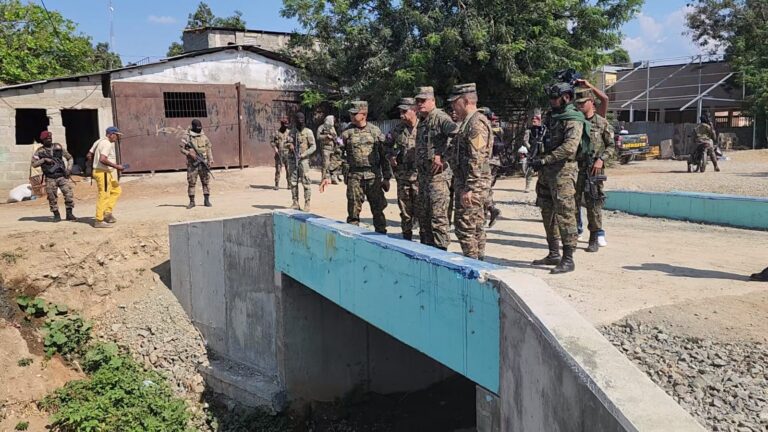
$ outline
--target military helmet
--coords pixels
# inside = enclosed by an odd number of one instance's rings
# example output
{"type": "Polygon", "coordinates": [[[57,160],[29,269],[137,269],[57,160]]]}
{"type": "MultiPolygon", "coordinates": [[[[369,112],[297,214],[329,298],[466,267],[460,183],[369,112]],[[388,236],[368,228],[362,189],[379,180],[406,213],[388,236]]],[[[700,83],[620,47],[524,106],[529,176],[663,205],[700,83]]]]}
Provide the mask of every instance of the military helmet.
{"type": "Polygon", "coordinates": [[[573,99],[574,93],[574,89],[572,85],[568,83],[560,82],[562,83],[557,83],[549,87],[547,91],[548,97],[551,99],[555,99],[565,94],[569,94],[573,99]]]}

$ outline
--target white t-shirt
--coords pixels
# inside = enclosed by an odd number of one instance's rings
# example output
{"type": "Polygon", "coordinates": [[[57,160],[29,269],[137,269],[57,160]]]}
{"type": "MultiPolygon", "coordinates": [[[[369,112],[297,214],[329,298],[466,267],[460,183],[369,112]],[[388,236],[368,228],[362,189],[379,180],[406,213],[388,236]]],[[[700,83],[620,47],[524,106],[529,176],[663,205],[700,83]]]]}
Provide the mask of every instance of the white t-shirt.
{"type": "Polygon", "coordinates": [[[114,164],[117,164],[116,159],[115,144],[106,138],[102,138],[95,142],[91,149],[93,156],[93,170],[108,171],[114,174],[116,170],[113,168],[102,164],[100,160],[101,155],[106,156],[108,160],[114,164]]]}

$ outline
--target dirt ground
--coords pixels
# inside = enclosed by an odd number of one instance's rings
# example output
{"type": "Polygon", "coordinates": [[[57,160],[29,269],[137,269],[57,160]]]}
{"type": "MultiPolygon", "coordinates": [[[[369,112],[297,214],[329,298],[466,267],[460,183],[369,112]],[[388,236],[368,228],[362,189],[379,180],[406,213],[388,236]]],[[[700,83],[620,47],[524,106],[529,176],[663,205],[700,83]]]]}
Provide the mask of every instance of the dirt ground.
{"type": "MultiPolygon", "coordinates": [[[[649,323],[660,322],[677,333],[718,340],[765,341],[768,336],[768,285],[746,281],[748,275],[768,265],[765,249],[768,232],[705,225],[611,213],[604,216],[609,245],[596,254],[576,253],[577,270],[570,275],[551,276],[546,268],[531,267],[530,261],[546,254],[546,244],[538,210],[533,204],[536,194],[523,192],[524,180],[516,177],[499,180],[494,195],[503,212],[501,221],[488,232],[487,260],[543,278],[594,325],[611,323],[628,316],[649,323]]],[[[123,194],[114,212],[119,221],[113,229],[92,229],[96,187],[83,180],[76,185],[76,222],[51,223],[46,200],[0,205],[0,281],[5,287],[27,287],[48,300],[69,305],[100,325],[100,317],[132,311],[131,304],[159,297],[156,290],[167,286],[168,224],[181,221],[259,213],[287,207],[291,200],[283,177],[280,191],[272,190],[273,168],[218,171],[212,185],[212,209],[199,206],[188,211],[184,172],[123,178],[123,194]]],[[[768,197],[768,150],[728,153],[729,160],[721,162],[722,173],[685,174],[685,161],[643,161],[615,167],[608,172],[608,189],[665,190],[689,190],[768,197]]],[[[29,420],[33,429],[45,423],[45,416],[37,412],[33,402],[50,390],[80,375],[54,359],[41,370],[42,354],[29,349],[18,326],[0,316],[0,431],[11,430],[18,420],[29,420]],[[32,357],[33,365],[21,370],[16,364],[21,357],[32,357]]],[[[313,171],[312,213],[341,220],[347,215],[343,184],[321,195],[318,191],[319,171],[313,171]]],[[[400,234],[394,188],[387,194],[390,204],[386,210],[390,235],[400,234]]],[[[371,224],[368,206],[363,209],[364,223],[371,224]]],[[[454,236],[450,251],[461,252],[454,236]]]]}

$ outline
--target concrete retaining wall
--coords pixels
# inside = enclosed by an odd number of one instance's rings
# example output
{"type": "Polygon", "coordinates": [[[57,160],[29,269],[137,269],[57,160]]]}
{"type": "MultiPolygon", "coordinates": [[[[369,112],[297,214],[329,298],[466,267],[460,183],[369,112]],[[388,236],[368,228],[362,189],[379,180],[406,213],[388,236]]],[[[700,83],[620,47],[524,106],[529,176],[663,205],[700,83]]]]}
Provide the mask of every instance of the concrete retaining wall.
{"type": "Polygon", "coordinates": [[[428,356],[479,384],[476,403],[479,431],[699,431],[703,429],[540,279],[413,243],[368,232],[360,228],[298,212],[282,211],[269,215],[171,225],[172,290],[208,340],[211,352],[260,371],[247,393],[228,369],[216,363],[210,372],[209,385],[235,397],[267,402],[279,410],[281,401],[335,397],[359,387],[384,392],[423,387],[445,376],[447,372],[428,356]],[[256,251],[274,239],[274,251],[256,251]],[[242,344],[248,331],[261,335],[242,344]],[[250,291],[265,293],[251,298],[250,291]],[[259,384],[273,381],[274,387],[259,384]]]}
{"type": "Polygon", "coordinates": [[[704,193],[678,192],[646,192],[624,191],[607,191],[606,209],[617,210],[636,215],[656,217],[756,229],[768,229],[768,199],[764,198],[704,193]]]}

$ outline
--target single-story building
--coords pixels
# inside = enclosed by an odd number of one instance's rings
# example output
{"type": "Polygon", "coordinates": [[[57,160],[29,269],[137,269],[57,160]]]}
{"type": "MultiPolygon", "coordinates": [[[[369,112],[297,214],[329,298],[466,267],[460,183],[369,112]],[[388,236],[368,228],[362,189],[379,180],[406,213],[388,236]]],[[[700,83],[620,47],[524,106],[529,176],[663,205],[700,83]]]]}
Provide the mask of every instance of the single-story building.
{"type": "Polygon", "coordinates": [[[85,156],[92,143],[101,136],[109,125],[117,125],[123,133],[119,146],[120,160],[131,165],[128,173],[183,169],[186,161],[179,154],[178,147],[192,119],[199,118],[214,145],[215,167],[266,165],[273,162],[269,139],[279,125],[279,117],[300,110],[300,96],[306,87],[299,70],[289,59],[279,54],[253,46],[231,45],[191,52],[154,63],[129,66],[114,70],[0,87],[0,193],[4,195],[12,188],[28,181],[30,159],[40,132],[47,129],[54,134],[54,141],[64,144],[81,168],[85,165],[85,156]]]}

